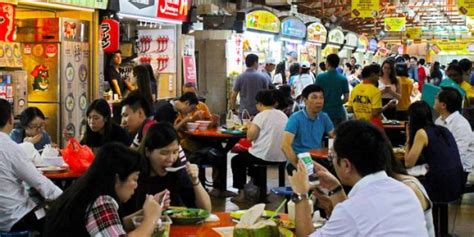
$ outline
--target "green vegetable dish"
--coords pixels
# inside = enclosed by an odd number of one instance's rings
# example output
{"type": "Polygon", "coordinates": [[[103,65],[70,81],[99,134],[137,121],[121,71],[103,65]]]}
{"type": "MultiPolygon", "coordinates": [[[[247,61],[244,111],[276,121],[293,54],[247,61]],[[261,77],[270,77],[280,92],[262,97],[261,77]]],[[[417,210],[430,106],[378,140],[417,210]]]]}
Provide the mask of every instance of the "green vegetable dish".
{"type": "Polygon", "coordinates": [[[207,210],[194,208],[173,208],[164,212],[164,214],[169,216],[175,224],[196,224],[203,221],[210,216],[210,214],[207,210]]]}

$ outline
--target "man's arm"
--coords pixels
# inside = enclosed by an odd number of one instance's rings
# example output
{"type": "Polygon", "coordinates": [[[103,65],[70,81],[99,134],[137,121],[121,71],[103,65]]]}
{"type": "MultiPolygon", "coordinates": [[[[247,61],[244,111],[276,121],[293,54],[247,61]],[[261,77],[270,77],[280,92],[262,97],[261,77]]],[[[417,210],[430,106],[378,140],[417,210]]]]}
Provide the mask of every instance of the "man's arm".
{"type": "Polygon", "coordinates": [[[255,124],[251,122],[248,127],[247,134],[247,140],[251,141],[255,141],[258,138],[260,130],[258,126],[255,124]]]}
{"type": "Polygon", "coordinates": [[[292,144],[294,140],[294,134],[285,131],[283,134],[282,149],[282,150],[286,157],[289,162],[290,162],[296,167],[298,160],[296,155],[294,151],[293,152],[292,144]]]}
{"type": "Polygon", "coordinates": [[[230,109],[233,111],[237,110],[236,109],[236,101],[238,92],[234,91],[233,90],[231,95],[230,102],[230,109]]]}
{"type": "Polygon", "coordinates": [[[118,83],[117,79],[112,79],[112,85],[114,89],[117,93],[120,99],[121,97],[122,99],[122,92],[118,84],[118,83]]]}

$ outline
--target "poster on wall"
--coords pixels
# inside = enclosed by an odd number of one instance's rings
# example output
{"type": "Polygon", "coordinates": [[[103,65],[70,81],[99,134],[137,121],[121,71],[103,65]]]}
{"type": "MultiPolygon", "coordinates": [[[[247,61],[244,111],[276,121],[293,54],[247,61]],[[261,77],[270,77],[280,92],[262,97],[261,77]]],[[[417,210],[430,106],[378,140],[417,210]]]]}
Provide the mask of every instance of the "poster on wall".
{"type": "Polygon", "coordinates": [[[351,16],[354,18],[366,18],[375,17],[377,16],[380,9],[380,0],[352,0],[351,3],[351,16]]]}
{"type": "Polygon", "coordinates": [[[162,73],[176,73],[176,39],[175,35],[176,35],[175,29],[169,28],[171,29],[165,29],[157,30],[159,29],[147,30],[139,30],[138,33],[139,44],[138,46],[139,50],[138,57],[140,63],[150,63],[153,68],[155,72],[162,73]]]}
{"type": "Polygon", "coordinates": [[[13,40],[14,35],[15,31],[15,8],[13,5],[5,3],[0,3],[0,41],[8,42],[12,42],[13,40]]]}
{"type": "Polygon", "coordinates": [[[474,16],[474,0],[457,0],[458,9],[460,13],[460,14],[470,16],[474,16]]]}
{"type": "Polygon", "coordinates": [[[387,31],[394,32],[400,32],[405,31],[406,23],[406,18],[404,17],[388,17],[384,19],[385,26],[385,30],[387,31]]]}
{"type": "Polygon", "coordinates": [[[194,56],[186,55],[187,56],[183,56],[183,61],[184,79],[184,83],[193,83],[197,85],[197,81],[196,68],[194,56]]]}
{"type": "Polygon", "coordinates": [[[227,40],[226,45],[226,52],[227,72],[227,76],[230,76],[230,74],[242,72],[243,68],[243,39],[242,34],[232,34],[232,36],[227,40]]]}

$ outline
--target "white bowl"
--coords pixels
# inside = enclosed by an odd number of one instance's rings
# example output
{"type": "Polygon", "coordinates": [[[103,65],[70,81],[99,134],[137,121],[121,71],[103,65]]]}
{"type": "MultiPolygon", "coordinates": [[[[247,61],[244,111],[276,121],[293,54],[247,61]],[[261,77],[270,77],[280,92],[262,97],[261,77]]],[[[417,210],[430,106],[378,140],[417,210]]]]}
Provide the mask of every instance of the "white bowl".
{"type": "Polygon", "coordinates": [[[198,128],[200,124],[198,123],[187,123],[186,125],[188,129],[197,129],[198,128]]]}
{"type": "Polygon", "coordinates": [[[195,122],[201,124],[205,124],[209,125],[211,122],[212,121],[203,120],[199,120],[195,122]]]}
{"type": "Polygon", "coordinates": [[[197,128],[201,131],[203,131],[207,130],[207,126],[199,126],[199,128],[197,128]]]}
{"type": "Polygon", "coordinates": [[[188,128],[187,131],[192,133],[198,129],[195,128],[188,128]]]}
{"type": "Polygon", "coordinates": [[[44,157],[43,159],[43,163],[48,166],[55,166],[59,167],[64,165],[65,164],[63,158],[60,156],[56,157],[44,157]]]}

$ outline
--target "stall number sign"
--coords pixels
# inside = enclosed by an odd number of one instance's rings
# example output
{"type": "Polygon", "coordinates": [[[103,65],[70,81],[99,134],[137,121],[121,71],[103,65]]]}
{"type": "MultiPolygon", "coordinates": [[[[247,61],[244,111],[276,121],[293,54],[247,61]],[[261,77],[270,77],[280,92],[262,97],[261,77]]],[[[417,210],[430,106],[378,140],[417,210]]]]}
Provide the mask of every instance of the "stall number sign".
{"type": "Polygon", "coordinates": [[[186,21],[188,16],[188,10],[191,5],[191,0],[159,0],[158,2],[157,17],[158,17],[175,20],[180,21],[186,21]]]}
{"type": "Polygon", "coordinates": [[[328,42],[334,44],[342,45],[344,42],[344,35],[342,31],[338,29],[333,29],[335,30],[330,31],[328,37],[328,42]]]}
{"type": "Polygon", "coordinates": [[[355,18],[366,18],[375,17],[377,16],[380,9],[380,0],[352,0],[351,3],[351,7],[352,11],[351,12],[351,16],[355,18]]]}

